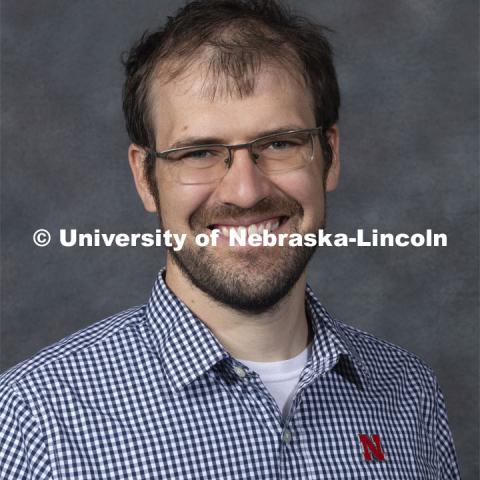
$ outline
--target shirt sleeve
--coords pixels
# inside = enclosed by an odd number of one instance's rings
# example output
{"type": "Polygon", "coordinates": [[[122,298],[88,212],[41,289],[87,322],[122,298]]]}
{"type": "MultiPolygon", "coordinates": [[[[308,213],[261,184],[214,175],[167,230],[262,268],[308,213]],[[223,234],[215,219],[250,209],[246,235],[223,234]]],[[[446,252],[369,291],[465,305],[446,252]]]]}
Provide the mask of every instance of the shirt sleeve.
{"type": "Polygon", "coordinates": [[[439,461],[439,479],[446,480],[460,480],[460,475],[456,457],[454,444],[447,417],[444,398],[441,389],[436,382],[437,410],[437,426],[436,430],[437,436],[437,449],[439,461]]]}
{"type": "Polygon", "coordinates": [[[13,386],[0,389],[0,479],[5,480],[44,480],[51,479],[51,471],[47,452],[45,439],[38,424],[37,420],[28,406],[13,386]]]}

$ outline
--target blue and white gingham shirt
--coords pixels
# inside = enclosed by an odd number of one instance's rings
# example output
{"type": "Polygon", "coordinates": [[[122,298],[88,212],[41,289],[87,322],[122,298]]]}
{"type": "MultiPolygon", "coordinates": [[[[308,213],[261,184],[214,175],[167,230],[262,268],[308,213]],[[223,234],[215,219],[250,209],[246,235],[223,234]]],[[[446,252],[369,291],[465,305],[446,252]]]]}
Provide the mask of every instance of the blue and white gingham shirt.
{"type": "Polygon", "coordinates": [[[0,476],[1,480],[42,479],[94,480],[99,479],[218,479],[222,480],[263,479],[380,479],[384,480],[459,479],[459,474],[442,396],[432,371],[412,354],[332,319],[307,287],[306,308],[315,334],[311,357],[301,375],[289,415],[284,422],[277,405],[256,374],[230,356],[207,328],[166,286],[160,273],[147,305],[131,309],[100,322],[44,350],[0,377],[0,476]]]}

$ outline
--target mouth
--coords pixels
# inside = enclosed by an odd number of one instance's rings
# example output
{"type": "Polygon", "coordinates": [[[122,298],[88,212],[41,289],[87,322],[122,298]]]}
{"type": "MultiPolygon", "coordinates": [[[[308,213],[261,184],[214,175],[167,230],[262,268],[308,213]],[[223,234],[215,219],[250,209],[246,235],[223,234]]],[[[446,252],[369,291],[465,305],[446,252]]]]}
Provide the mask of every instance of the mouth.
{"type": "Polygon", "coordinates": [[[261,234],[264,232],[273,233],[288,221],[290,217],[283,215],[260,219],[248,219],[232,221],[227,221],[208,225],[208,229],[213,230],[218,229],[222,236],[228,239],[231,234],[235,233],[241,235],[245,235],[249,236],[253,234],[261,234]]]}

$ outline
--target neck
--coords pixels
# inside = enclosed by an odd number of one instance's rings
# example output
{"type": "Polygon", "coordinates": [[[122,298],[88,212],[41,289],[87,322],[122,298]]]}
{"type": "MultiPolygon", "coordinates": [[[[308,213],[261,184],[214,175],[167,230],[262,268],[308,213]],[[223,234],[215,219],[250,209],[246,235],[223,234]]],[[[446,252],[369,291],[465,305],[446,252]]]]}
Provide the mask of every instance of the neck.
{"type": "Polygon", "coordinates": [[[212,332],[223,346],[233,357],[241,359],[261,362],[278,361],[288,359],[297,355],[306,348],[310,340],[309,327],[304,306],[306,279],[305,271],[287,296],[282,299],[278,305],[269,311],[259,314],[249,313],[236,310],[226,305],[219,304],[201,290],[194,286],[185,275],[171,259],[167,257],[166,283],[173,292],[212,332]]]}

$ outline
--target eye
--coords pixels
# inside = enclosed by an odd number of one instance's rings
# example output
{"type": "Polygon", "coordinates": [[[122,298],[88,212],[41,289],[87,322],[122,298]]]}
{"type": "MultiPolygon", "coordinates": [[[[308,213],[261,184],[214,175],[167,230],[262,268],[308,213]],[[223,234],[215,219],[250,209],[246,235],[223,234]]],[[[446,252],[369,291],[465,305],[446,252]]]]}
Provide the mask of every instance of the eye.
{"type": "Polygon", "coordinates": [[[226,153],[222,147],[210,147],[206,148],[199,147],[172,152],[171,159],[180,166],[181,165],[193,168],[209,168],[219,163],[223,160],[228,157],[228,150],[226,153]]]}
{"type": "Polygon", "coordinates": [[[274,141],[269,144],[269,148],[281,150],[282,149],[286,149],[295,145],[290,141],[284,140],[277,140],[275,141],[274,141]]]}
{"type": "Polygon", "coordinates": [[[262,151],[267,151],[271,153],[277,152],[281,152],[297,148],[305,144],[307,139],[305,135],[295,134],[288,134],[286,135],[276,136],[272,138],[265,138],[260,140],[256,143],[255,147],[262,151]]]}
{"type": "Polygon", "coordinates": [[[208,150],[196,150],[194,151],[188,151],[181,154],[179,158],[181,160],[185,159],[188,160],[205,160],[211,158],[211,157],[216,155],[216,153],[208,150]]]}

